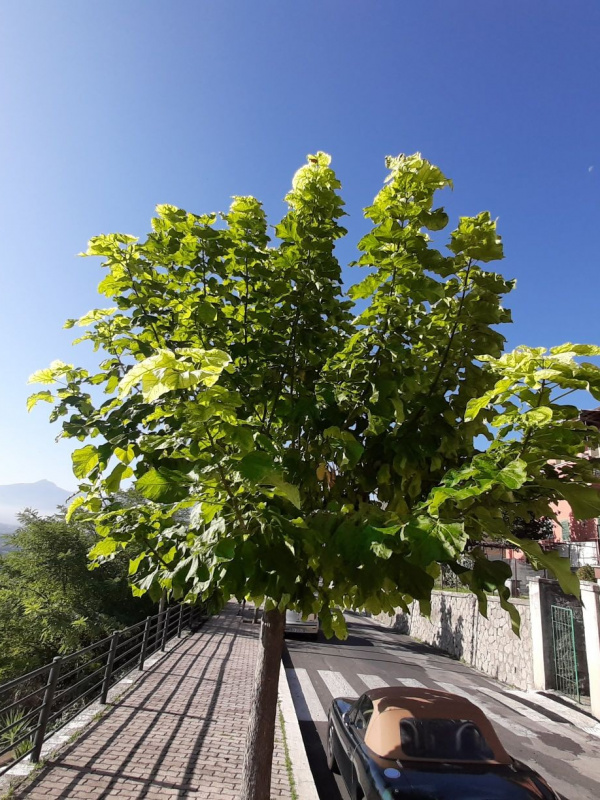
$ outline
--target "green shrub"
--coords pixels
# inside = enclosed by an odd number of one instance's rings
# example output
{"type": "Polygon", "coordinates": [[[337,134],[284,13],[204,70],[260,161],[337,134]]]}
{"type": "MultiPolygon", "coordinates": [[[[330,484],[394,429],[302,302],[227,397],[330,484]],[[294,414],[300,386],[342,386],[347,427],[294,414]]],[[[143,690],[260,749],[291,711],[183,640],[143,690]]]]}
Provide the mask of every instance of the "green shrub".
{"type": "MultiPolygon", "coordinates": [[[[25,711],[18,708],[14,708],[0,717],[0,730],[1,730],[12,724],[11,728],[0,735],[0,747],[3,748],[14,743],[27,733],[31,720],[20,721],[27,715],[25,711]]],[[[33,744],[31,739],[27,738],[17,744],[13,750],[13,757],[16,759],[27,753],[32,748],[33,744]]]]}
{"type": "Polygon", "coordinates": [[[583,565],[577,569],[576,574],[580,580],[589,581],[595,581],[596,579],[594,567],[590,565],[583,565]]]}

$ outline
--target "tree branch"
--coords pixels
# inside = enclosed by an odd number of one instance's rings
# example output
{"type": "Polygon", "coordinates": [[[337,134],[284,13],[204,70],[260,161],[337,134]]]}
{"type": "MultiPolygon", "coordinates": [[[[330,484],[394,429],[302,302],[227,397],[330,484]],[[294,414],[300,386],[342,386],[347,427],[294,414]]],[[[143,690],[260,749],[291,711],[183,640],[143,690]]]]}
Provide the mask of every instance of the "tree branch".
{"type": "Polygon", "coordinates": [[[246,255],[245,260],[245,287],[244,310],[244,339],[246,362],[246,369],[249,365],[248,348],[248,312],[249,290],[248,260],[246,255]]]}
{"type": "Polygon", "coordinates": [[[144,535],[141,536],[142,540],[145,545],[158,559],[163,565],[165,567],[169,569],[169,565],[164,560],[158,551],[150,542],[144,535]]]}
{"type": "MultiPolygon", "coordinates": [[[[231,485],[219,460],[216,465],[223,486],[230,500],[234,512],[240,526],[244,531],[248,532],[247,526],[243,517],[236,498],[231,487],[231,485]]],[[[206,423],[204,424],[205,429],[213,450],[216,450],[216,443],[206,423]]]]}
{"type": "MultiPolygon", "coordinates": [[[[127,272],[130,278],[131,284],[140,305],[146,316],[150,316],[142,298],[137,288],[135,281],[128,264],[125,260],[124,264],[127,272]]],[[[149,320],[147,321],[155,336],[157,347],[161,346],[159,334],[153,323],[149,320]]],[[[169,348],[173,350],[172,346],[165,339],[164,342],[169,348]]]]}
{"type": "Polygon", "coordinates": [[[463,290],[448,341],[441,360],[436,374],[426,396],[425,400],[416,411],[408,422],[413,425],[422,415],[426,408],[427,402],[431,397],[437,386],[447,363],[463,309],[467,291],[470,271],[473,264],[472,260],[469,260],[465,276],[463,290]]]}
{"type": "Polygon", "coordinates": [[[291,364],[292,359],[295,358],[295,341],[300,313],[300,304],[297,302],[295,314],[290,335],[290,341],[288,351],[288,357],[284,366],[282,369],[276,391],[274,395],[272,407],[269,420],[266,427],[266,434],[270,433],[270,429],[273,422],[275,412],[277,403],[280,397],[286,373],[295,365],[291,364]]]}
{"type": "MultiPolygon", "coordinates": [[[[529,428],[529,429],[525,435],[520,452],[519,453],[519,458],[522,458],[525,450],[531,438],[533,432],[533,428],[529,428]]],[[[539,393],[537,403],[533,408],[540,408],[541,403],[546,382],[544,379],[542,379],[539,393]]]]}
{"type": "Polygon", "coordinates": [[[551,401],[555,403],[559,400],[577,391],[577,389],[570,389],[562,394],[555,398],[551,401]]]}

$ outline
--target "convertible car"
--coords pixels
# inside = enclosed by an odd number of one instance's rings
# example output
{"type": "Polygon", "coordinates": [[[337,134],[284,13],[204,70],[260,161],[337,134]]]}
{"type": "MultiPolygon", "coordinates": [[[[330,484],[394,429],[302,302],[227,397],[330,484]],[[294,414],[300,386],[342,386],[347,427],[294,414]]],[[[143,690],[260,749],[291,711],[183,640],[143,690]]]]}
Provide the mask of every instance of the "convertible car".
{"type": "Polygon", "coordinates": [[[560,800],[558,796],[536,772],[510,757],[501,744],[490,722],[481,710],[467,699],[442,691],[385,687],[367,691],[356,702],[341,697],[332,701],[328,721],[327,761],[330,769],[341,773],[352,800],[410,800],[560,800]]]}

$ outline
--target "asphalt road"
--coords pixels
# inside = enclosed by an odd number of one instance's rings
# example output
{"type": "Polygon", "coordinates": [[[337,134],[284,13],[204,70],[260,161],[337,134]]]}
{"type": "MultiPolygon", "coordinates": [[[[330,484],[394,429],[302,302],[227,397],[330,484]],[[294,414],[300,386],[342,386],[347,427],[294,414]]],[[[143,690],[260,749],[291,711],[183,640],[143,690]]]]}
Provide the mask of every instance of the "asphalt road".
{"type": "Polygon", "coordinates": [[[343,781],[329,772],[325,763],[326,716],[333,696],[359,696],[368,688],[387,685],[422,686],[465,694],[487,713],[507,751],[514,757],[530,765],[544,776],[553,788],[567,800],[598,800],[600,796],[600,723],[572,712],[559,699],[537,694],[514,691],[428,646],[417,643],[408,637],[378,626],[366,617],[348,614],[349,637],[346,641],[326,640],[320,633],[318,641],[294,637],[287,638],[284,662],[310,764],[320,797],[327,800],[349,800],[343,781]]]}

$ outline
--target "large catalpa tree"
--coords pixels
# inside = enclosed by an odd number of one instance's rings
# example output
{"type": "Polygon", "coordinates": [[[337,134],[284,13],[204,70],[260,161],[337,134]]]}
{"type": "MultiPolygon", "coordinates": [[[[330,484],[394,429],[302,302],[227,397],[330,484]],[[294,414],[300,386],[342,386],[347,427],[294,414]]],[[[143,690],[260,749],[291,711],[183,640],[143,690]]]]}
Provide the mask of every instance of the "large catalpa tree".
{"type": "Polygon", "coordinates": [[[168,205],[159,206],[146,241],[115,233],[92,238],[86,255],[101,257],[107,272],[98,289],[112,305],[66,323],[88,328],[83,335],[103,356],[96,374],[58,361],[31,379],[55,386],[30,398],[54,403],[53,420],[62,418],[62,435],[83,442],[72,458],[81,493],[69,511],[94,517],[102,539],[91,555],[99,562],[134,543],[136,556],[130,563],[134,592],[158,596],[165,588],[173,598],[190,602],[209,598],[217,606],[233,596],[265,604],[255,701],[244,778],[244,798],[268,798],[276,693],[285,608],[319,614],[325,635],[345,636],[344,608],[391,611],[417,598],[424,613],[442,563],[476,594],[484,614],[487,592],[495,592],[517,626],[519,620],[505,587],[510,567],[471,547],[468,568],[460,564],[466,544],[495,537],[522,546],[534,567],[553,570],[566,591],[579,591],[567,564],[514,533],[516,519],[552,516],[551,503],[565,497],[581,519],[600,513],[599,493],[591,487],[593,463],[581,457],[586,441],[598,442],[598,432],[580,423],[578,409],[564,403],[567,394],[585,388],[600,401],[600,368],[578,357],[600,355],[600,347],[569,344],[549,349],[521,347],[503,356],[504,338],[496,328],[511,318],[500,302],[513,285],[486,265],[503,257],[501,241],[489,213],[461,218],[442,252],[434,247],[427,231],[441,231],[449,223],[445,211],[434,205],[434,194],[451,182],[418,154],[388,159],[385,185],[364,213],[373,225],[358,245],[366,276],[345,295],[334,245],[345,234],[340,186],[326,154],[319,153],[295,174],[286,214],[271,239],[261,204],[253,197],[235,197],[227,214],[196,215],[168,205]],[[126,478],[145,501],[125,507],[113,499],[126,478]],[[365,310],[353,316],[354,303],[365,310]]]}

